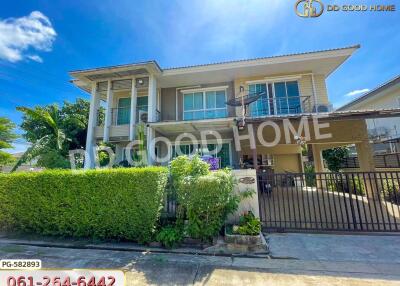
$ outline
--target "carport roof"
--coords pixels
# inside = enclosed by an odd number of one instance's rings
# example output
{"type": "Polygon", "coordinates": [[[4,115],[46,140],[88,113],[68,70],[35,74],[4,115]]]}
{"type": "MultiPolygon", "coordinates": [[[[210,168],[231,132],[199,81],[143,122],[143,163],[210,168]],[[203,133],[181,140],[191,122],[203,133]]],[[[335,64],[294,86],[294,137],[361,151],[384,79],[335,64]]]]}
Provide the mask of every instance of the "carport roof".
{"type": "Polygon", "coordinates": [[[359,110],[337,111],[328,112],[322,113],[306,113],[286,115],[278,115],[268,116],[257,118],[252,119],[250,118],[246,120],[248,123],[253,122],[261,122],[267,120],[281,120],[286,118],[293,119],[299,119],[303,117],[312,117],[319,116],[323,120],[344,120],[371,119],[375,118],[400,117],[400,108],[393,108],[394,109],[359,110]]]}

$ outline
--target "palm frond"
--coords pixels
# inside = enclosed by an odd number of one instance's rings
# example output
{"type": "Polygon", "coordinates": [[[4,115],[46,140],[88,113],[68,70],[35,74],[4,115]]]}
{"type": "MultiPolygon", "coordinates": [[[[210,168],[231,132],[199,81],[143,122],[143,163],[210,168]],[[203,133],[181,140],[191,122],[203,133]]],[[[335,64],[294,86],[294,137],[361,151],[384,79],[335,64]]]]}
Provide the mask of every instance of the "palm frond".
{"type": "Polygon", "coordinates": [[[37,157],[48,149],[47,145],[50,139],[50,136],[46,135],[40,139],[26,150],[25,152],[17,162],[12,169],[11,172],[14,172],[20,166],[24,163],[25,163],[32,160],[37,157]]]}

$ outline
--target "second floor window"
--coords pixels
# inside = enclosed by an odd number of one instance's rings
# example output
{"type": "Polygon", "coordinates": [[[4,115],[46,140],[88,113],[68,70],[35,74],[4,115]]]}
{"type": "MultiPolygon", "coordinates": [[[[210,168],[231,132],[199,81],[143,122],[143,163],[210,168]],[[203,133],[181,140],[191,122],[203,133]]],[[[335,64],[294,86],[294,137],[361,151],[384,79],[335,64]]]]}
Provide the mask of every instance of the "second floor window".
{"type": "Polygon", "coordinates": [[[254,84],[249,84],[249,92],[250,96],[255,96],[261,92],[265,92],[257,101],[250,104],[250,115],[253,117],[268,115],[278,114],[296,114],[302,112],[301,99],[297,81],[285,81],[281,82],[254,84]]]}
{"type": "Polygon", "coordinates": [[[226,94],[225,90],[219,90],[217,91],[204,91],[189,93],[185,93],[183,96],[183,120],[188,120],[209,119],[227,117],[226,102],[226,94]]]}
{"type": "MultiPolygon", "coordinates": [[[[119,98],[118,103],[116,122],[115,126],[116,125],[120,125],[129,124],[130,120],[130,115],[131,97],[126,97],[128,98],[119,98]]],[[[138,114],[138,110],[147,111],[148,107],[148,96],[141,96],[137,98],[137,107],[136,109],[138,114]]],[[[138,115],[136,116],[137,120],[138,120],[138,115]]]]}

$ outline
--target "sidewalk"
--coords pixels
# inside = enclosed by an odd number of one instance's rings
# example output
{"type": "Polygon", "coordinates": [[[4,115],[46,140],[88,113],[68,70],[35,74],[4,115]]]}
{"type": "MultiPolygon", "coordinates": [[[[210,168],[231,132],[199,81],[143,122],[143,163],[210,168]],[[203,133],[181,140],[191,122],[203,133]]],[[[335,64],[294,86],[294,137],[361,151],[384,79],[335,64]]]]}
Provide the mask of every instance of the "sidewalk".
{"type": "Polygon", "coordinates": [[[0,240],[0,258],[34,258],[41,259],[44,268],[116,268],[126,270],[127,285],[264,285],[319,285],[400,285],[400,263],[382,263],[351,261],[336,261],[284,259],[226,257],[198,255],[142,252],[134,251],[65,248],[38,246],[20,245],[4,239],[0,240]]]}

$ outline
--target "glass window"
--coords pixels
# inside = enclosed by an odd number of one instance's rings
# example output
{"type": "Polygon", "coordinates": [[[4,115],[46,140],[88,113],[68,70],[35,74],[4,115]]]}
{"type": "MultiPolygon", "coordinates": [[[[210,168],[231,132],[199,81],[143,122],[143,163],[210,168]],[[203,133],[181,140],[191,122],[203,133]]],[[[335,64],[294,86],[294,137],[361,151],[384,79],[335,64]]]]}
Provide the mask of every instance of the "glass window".
{"type": "Polygon", "coordinates": [[[117,117],[117,125],[120,125],[129,124],[130,120],[130,109],[131,99],[130,97],[128,98],[119,98],[118,102],[117,117]]]}
{"type": "Polygon", "coordinates": [[[254,117],[268,115],[269,113],[269,104],[267,91],[266,86],[266,84],[253,84],[249,85],[249,96],[256,96],[260,93],[264,93],[258,100],[254,102],[249,105],[250,109],[250,115],[254,117]]]}
{"type": "Polygon", "coordinates": [[[216,108],[225,108],[226,104],[225,93],[225,91],[217,91],[216,94],[216,108]]]}
{"type": "Polygon", "coordinates": [[[208,109],[215,108],[216,106],[216,93],[214,92],[206,92],[206,108],[208,109]]]}
{"type": "Polygon", "coordinates": [[[301,113],[301,104],[299,95],[299,90],[298,85],[296,81],[292,81],[290,82],[286,82],[287,95],[288,97],[289,113],[301,113]]]}
{"type": "Polygon", "coordinates": [[[218,118],[227,116],[226,105],[225,101],[226,101],[225,91],[224,90],[220,91],[212,91],[200,92],[184,94],[183,114],[184,120],[190,120],[207,119],[218,118]]]}
{"type": "Polygon", "coordinates": [[[190,94],[184,94],[184,110],[193,110],[193,93],[188,93],[190,94]]]}
{"type": "Polygon", "coordinates": [[[203,109],[203,93],[194,93],[193,105],[193,109],[195,110],[199,110],[203,109]]]}
{"type": "Polygon", "coordinates": [[[281,114],[300,113],[302,112],[301,106],[300,95],[297,81],[290,81],[286,82],[280,82],[274,83],[275,98],[276,104],[277,114],[281,114]]]}
{"type": "Polygon", "coordinates": [[[141,96],[137,98],[137,110],[141,110],[146,111],[148,110],[148,96],[141,96]]]}

